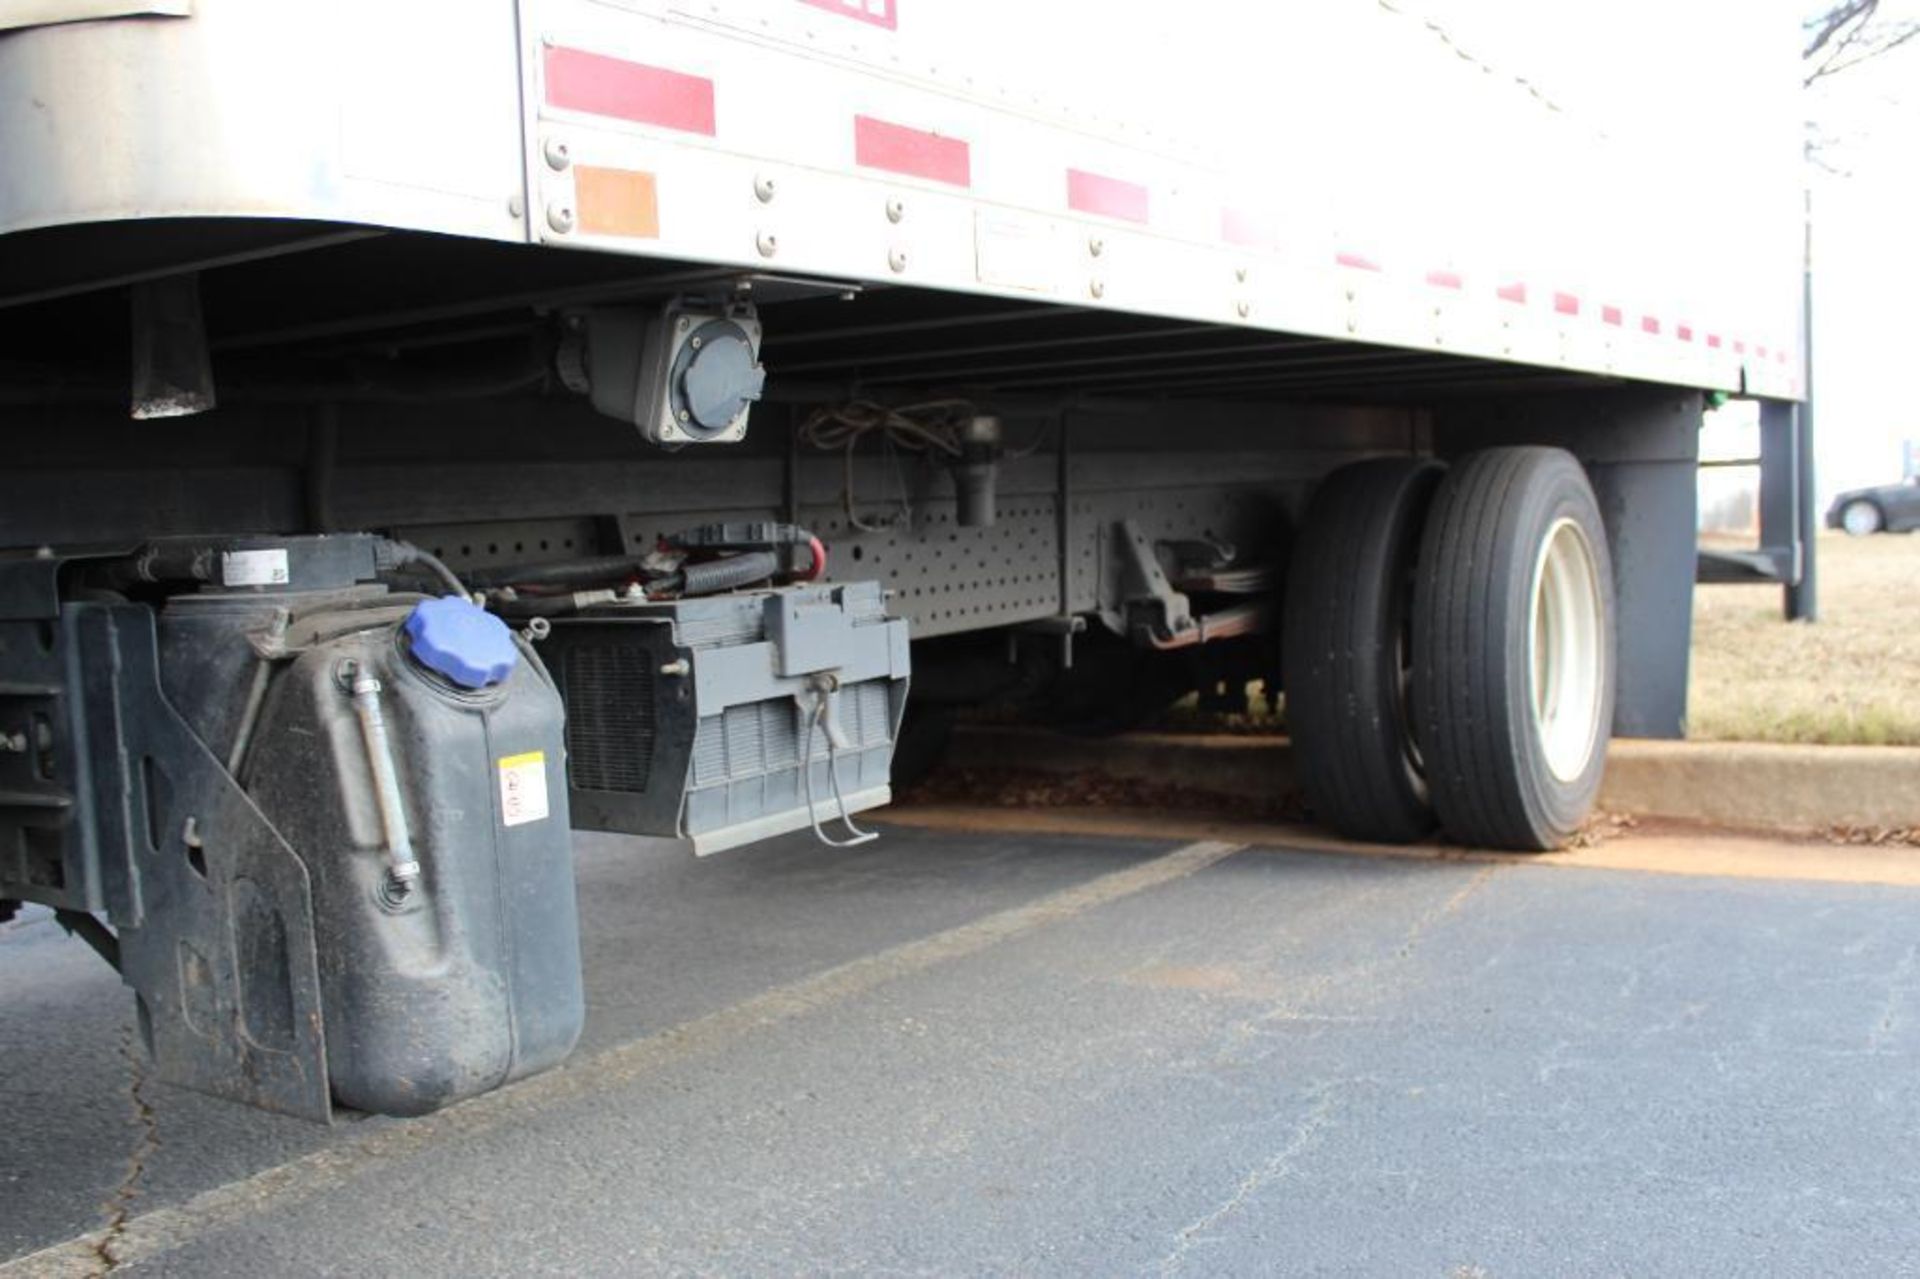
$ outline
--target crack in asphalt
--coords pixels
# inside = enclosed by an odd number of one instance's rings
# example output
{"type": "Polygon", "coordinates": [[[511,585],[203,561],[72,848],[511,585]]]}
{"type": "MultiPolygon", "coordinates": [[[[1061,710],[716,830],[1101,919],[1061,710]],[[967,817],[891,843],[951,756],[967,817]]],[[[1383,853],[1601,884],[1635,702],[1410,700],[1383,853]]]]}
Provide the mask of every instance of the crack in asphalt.
{"type": "Polygon", "coordinates": [[[1323,1131],[1331,1124],[1338,1091],[1338,1085],[1324,1084],[1308,1091],[1315,1099],[1280,1149],[1264,1162],[1248,1171],[1220,1205],[1175,1233],[1173,1247],[1159,1264],[1158,1273],[1170,1277],[1182,1268],[1194,1247],[1206,1239],[1209,1231],[1239,1211],[1246,1202],[1270,1184],[1293,1175],[1296,1160],[1319,1143],[1323,1131]]]}
{"type": "Polygon", "coordinates": [[[118,1246],[130,1220],[133,1205],[139,1196],[147,1163],[159,1147],[157,1116],[144,1091],[147,1081],[140,1057],[134,1046],[134,1031],[129,1027],[122,1036],[121,1051],[129,1066],[129,1098],[134,1119],[139,1127],[139,1136],[128,1155],[123,1175],[112,1193],[101,1205],[105,1218],[104,1230],[88,1238],[88,1246],[100,1264],[97,1274],[109,1274],[123,1263],[118,1246]]]}
{"type": "Polygon", "coordinates": [[[1439,905],[1416,918],[1408,929],[1397,954],[1403,959],[1411,957],[1421,939],[1434,924],[1454,913],[1502,867],[1498,863],[1485,866],[1465,884],[1439,905]]]}
{"type": "Polygon", "coordinates": [[[1870,1050],[1878,1050],[1885,1047],[1897,1028],[1902,1004],[1912,992],[1915,972],[1920,965],[1920,943],[1910,947],[1889,975],[1887,995],[1875,1024],[1868,1030],[1867,1045],[1870,1050]]]}
{"type": "MultiPolygon", "coordinates": [[[[1293,1176],[1298,1158],[1320,1143],[1324,1131],[1332,1124],[1340,1084],[1323,1084],[1309,1091],[1314,1101],[1279,1150],[1261,1164],[1249,1170],[1216,1208],[1176,1232],[1173,1246],[1157,1267],[1162,1277],[1180,1272],[1196,1246],[1206,1241],[1211,1231],[1236,1213],[1254,1196],[1271,1184],[1293,1176]]],[[[1485,865],[1445,899],[1414,917],[1388,962],[1408,961],[1433,927],[1452,916],[1502,868],[1501,862],[1485,865]]],[[[1246,1030],[1276,1020],[1296,1020],[1310,1015],[1302,1006],[1303,1000],[1240,1023],[1246,1030]]],[[[1309,998],[1322,996],[1337,982],[1330,978],[1318,984],[1309,998]]]]}

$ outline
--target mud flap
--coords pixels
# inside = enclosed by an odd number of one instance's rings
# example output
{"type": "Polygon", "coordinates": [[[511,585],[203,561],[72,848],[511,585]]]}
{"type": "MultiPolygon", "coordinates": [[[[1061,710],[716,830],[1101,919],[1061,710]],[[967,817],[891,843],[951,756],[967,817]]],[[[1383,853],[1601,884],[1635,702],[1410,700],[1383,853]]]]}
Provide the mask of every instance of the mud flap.
{"type": "Polygon", "coordinates": [[[274,1111],[328,1123],[331,1112],[312,901],[307,871],[292,850],[161,692],[153,614],[142,606],[79,604],[65,610],[75,638],[73,676],[86,684],[86,753],[93,762],[99,845],[109,863],[124,854],[137,900],[119,932],[122,978],[137,993],[141,1029],[163,1081],[274,1111]]]}

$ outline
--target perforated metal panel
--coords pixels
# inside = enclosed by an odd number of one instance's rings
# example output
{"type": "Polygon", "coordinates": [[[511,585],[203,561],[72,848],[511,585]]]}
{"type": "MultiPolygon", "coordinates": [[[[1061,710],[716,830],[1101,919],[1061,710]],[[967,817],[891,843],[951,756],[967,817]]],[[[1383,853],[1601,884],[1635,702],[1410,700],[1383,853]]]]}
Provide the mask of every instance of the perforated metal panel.
{"type": "Polygon", "coordinates": [[[994,525],[967,529],[955,523],[952,501],[924,501],[913,508],[913,517],[876,532],[851,528],[841,506],[808,507],[802,513],[829,544],[830,576],[880,580],[891,592],[892,614],[908,621],[915,639],[1097,610],[1118,585],[1116,571],[1108,562],[1111,529],[1121,520],[1134,519],[1156,540],[1216,540],[1234,544],[1252,559],[1270,558],[1269,545],[1281,541],[1287,521],[1288,489],[1282,480],[1237,486],[1203,481],[1180,484],[1175,474],[1160,488],[1131,487],[1135,478],[1099,474],[1112,466],[1105,458],[1089,464],[1099,483],[1130,485],[1075,493],[1068,499],[1067,556],[1061,556],[1060,499],[1049,493],[1025,493],[1002,498],[994,525]]]}
{"type": "Polygon", "coordinates": [[[829,579],[853,578],[879,581],[891,591],[892,614],[907,620],[915,639],[1048,616],[1060,612],[1057,502],[1052,496],[1034,495],[1002,499],[994,525],[969,529],[956,523],[952,501],[932,502],[917,510],[915,519],[877,533],[853,529],[835,508],[814,508],[806,514],[831,548],[829,579]]]}
{"type": "Polygon", "coordinates": [[[563,518],[396,526],[395,533],[435,554],[459,573],[471,568],[517,565],[593,554],[598,543],[595,518],[587,516],[563,518]]]}

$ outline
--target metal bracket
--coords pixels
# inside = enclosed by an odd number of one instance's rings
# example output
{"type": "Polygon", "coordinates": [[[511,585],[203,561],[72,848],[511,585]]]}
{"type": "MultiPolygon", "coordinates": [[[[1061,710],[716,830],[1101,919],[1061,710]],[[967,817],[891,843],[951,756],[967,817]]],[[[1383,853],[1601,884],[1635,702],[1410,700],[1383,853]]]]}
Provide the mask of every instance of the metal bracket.
{"type": "Polygon", "coordinates": [[[141,1022],[161,1079],[270,1110],[327,1122],[331,1111],[310,884],[305,866],[214,755],[167,701],[161,689],[153,614],[145,606],[80,603],[64,610],[85,680],[87,749],[97,768],[122,760],[124,776],[95,776],[93,808],[102,858],[122,860],[139,885],[140,919],[120,922],[119,954],[123,980],[139,994],[141,1022]]]}
{"type": "Polygon", "coordinates": [[[1037,619],[1008,628],[1008,662],[1018,662],[1018,648],[1019,636],[1025,634],[1058,638],[1061,670],[1070,670],[1073,666],[1074,638],[1086,631],[1086,618],[1078,615],[1065,615],[1037,619]]]}
{"type": "Polygon", "coordinates": [[[1758,465],[1760,469],[1760,546],[1741,549],[1699,547],[1695,580],[1700,583],[1779,582],[1784,588],[1784,612],[1789,621],[1815,616],[1813,563],[1815,516],[1811,506],[1808,473],[1812,449],[1803,405],[1767,400],[1760,405],[1760,456],[1717,465],[1758,465]]]}
{"type": "Polygon", "coordinates": [[[1158,558],[1154,541],[1132,520],[1122,520],[1112,526],[1113,539],[1120,561],[1118,608],[1103,612],[1103,619],[1114,630],[1159,647],[1176,644],[1194,628],[1189,598],[1173,587],[1158,558]]]}

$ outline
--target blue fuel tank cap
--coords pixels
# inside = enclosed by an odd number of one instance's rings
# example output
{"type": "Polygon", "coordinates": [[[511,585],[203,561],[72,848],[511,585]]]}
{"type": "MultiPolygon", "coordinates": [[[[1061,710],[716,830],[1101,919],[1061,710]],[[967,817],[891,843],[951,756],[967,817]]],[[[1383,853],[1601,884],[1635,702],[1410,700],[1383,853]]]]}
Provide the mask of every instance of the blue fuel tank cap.
{"type": "Polygon", "coordinates": [[[423,601],[416,606],[403,625],[415,660],[463,688],[478,689],[502,682],[512,673],[519,655],[510,630],[499,618],[467,600],[452,595],[423,601]]]}

